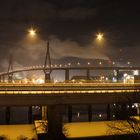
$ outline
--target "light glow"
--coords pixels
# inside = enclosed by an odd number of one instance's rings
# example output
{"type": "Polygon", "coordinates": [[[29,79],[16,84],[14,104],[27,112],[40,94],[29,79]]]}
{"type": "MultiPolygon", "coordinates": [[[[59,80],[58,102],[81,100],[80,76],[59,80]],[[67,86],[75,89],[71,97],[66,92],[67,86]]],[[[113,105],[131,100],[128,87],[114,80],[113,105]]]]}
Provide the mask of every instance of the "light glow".
{"type": "Polygon", "coordinates": [[[97,40],[101,41],[103,38],[103,34],[99,33],[95,36],[97,36],[97,40]]]}
{"type": "Polygon", "coordinates": [[[33,37],[36,35],[36,30],[32,28],[28,30],[30,36],[33,37]]]}

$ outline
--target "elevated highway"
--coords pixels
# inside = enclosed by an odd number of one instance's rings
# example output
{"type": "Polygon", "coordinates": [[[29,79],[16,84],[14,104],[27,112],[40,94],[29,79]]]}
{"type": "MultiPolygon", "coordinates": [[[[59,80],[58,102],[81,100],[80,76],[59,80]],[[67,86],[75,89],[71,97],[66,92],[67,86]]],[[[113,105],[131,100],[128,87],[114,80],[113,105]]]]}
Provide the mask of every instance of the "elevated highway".
{"type": "Polygon", "coordinates": [[[61,83],[59,84],[43,84],[39,85],[31,84],[0,84],[0,105],[16,106],[20,106],[41,105],[54,105],[58,104],[62,105],[69,104],[86,104],[105,103],[111,104],[114,103],[129,103],[140,102],[140,84],[116,84],[110,83],[106,84],[96,83],[84,83],[80,84],[72,83],[61,83]]]}
{"type": "Polygon", "coordinates": [[[29,110],[28,114],[29,122],[32,122],[32,106],[35,105],[43,106],[45,110],[42,112],[42,118],[46,118],[46,113],[47,115],[48,127],[48,131],[47,135],[52,136],[56,136],[56,138],[62,139],[59,137],[63,136],[62,132],[63,126],[63,112],[66,108],[66,104],[68,107],[68,119],[70,123],[72,119],[72,116],[71,105],[78,104],[83,104],[88,105],[88,120],[91,121],[92,119],[92,104],[106,104],[107,106],[107,117],[109,120],[110,116],[110,104],[116,103],[119,104],[123,104],[140,103],[140,84],[109,84],[111,83],[106,84],[96,83],[97,84],[89,83],[78,84],[72,83],[64,83],[60,84],[45,84],[41,85],[23,84],[0,84],[0,106],[7,106],[6,109],[6,121],[8,125],[10,122],[10,107],[15,106],[28,106],[29,110]],[[45,108],[47,105],[47,109],[45,108]]]}

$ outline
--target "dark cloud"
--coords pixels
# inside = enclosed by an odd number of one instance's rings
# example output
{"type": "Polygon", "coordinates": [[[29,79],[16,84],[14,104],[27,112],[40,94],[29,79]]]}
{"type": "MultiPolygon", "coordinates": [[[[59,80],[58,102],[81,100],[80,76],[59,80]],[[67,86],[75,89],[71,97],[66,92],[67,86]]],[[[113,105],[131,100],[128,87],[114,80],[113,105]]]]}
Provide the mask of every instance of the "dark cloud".
{"type": "MultiPolygon", "coordinates": [[[[109,58],[105,55],[101,53],[93,46],[92,45],[86,46],[82,48],[81,47],[77,42],[69,40],[69,39],[63,41],[55,36],[51,36],[50,39],[50,52],[51,58],[55,60],[59,60],[66,57],[75,57],[83,59],[101,59],[108,60],[109,58]]],[[[10,52],[12,52],[14,61],[14,68],[29,65],[43,65],[44,63],[45,54],[46,48],[46,41],[42,40],[39,40],[34,43],[29,42],[26,40],[21,40],[21,41],[17,43],[13,51],[13,48],[9,49],[10,52]],[[28,62],[32,63],[30,64],[26,63],[28,62]]],[[[1,63],[4,70],[7,67],[8,63],[8,59],[5,59],[1,61],[1,63]]]]}
{"type": "Polygon", "coordinates": [[[94,16],[96,14],[96,10],[92,8],[84,7],[83,6],[81,7],[78,5],[74,5],[66,9],[66,7],[58,7],[56,3],[42,2],[38,0],[33,0],[27,1],[29,0],[21,1],[23,0],[16,1],[18,0],[13,0],[11,1],[5,1],[5,2],[1,8],[0,17],[2,21],[19,21],[19,22],[36,20],[37,21],[43,21],[49,19],[54,19],[52,20],[59,19],[63,19],[64,21],[65,17],[67,19],[84,19],[90,16],[94,16]]]}
{"type": "Polygon", "coordinates": [[[11,50],[14,52],[17,62],[17,64],[25,65],[25,64],[34,62],[38,63],[42,63],[44,58],[43,56],[44,52],[41,44],[52,35],[55,37],[51,37],[54,51],[51,53],[54,55],[53,58],[58,58],[68,56],[77,56],[81,58],[100,58],[107,59],[109,58],[117,60],[121,55],[117,51],[121,48],[125,49],[127,53],[125,53],[123,57],[127,59],[131,58],[132,59],[136,60],[139,53],[140,53],[139,46],[140,42],[139,37],[140,28],[139,27],[140,21],[138,0],[96,0],[1,0],[0,3],[0,59],[4,63],[0,65],[6,65],[5,61],[8,57],[11,50]],[[32,26],[35,27],[40,37],[41,41],[40,43],[30,45],[26,43],[24,39],[27,34],[27,29],[32,26]],[[98,32],[104,32],[104,36],[107,43],[105,49],[96,49],[92,42],[96,36],[94,35],[98,32]],[[23,59],[24,55],[27,58],[23,59]]]}

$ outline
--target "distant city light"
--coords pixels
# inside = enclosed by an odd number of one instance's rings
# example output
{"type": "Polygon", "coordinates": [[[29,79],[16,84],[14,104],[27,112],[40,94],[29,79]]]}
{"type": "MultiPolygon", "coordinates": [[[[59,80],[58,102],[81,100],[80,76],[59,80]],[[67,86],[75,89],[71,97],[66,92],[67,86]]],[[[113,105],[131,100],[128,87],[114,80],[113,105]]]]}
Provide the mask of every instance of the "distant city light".
{"type": "Polygon", "coordinates": [[[133,103],[132,108],[135,108],[135,105],[133,103]]]}
{"type": "Polygon", "coordinates": [[[138,108],[139,107],[138,103],[134,103],[135,107],[138,108]]]}
{"type": "Polygon", "coordinates": [[[72,82],[75,83],[75,79],[73,79],[72,82]]]}
{"type": "Polygon", "coordinates": [[[100,119],[102,116],[102,114],[99,114],[100,119]]]}
{"type": "Polygon", "coordinates": [[[138,70],[134,70],[133,73],[133,75],[139,75],[139,71],[138,70]]]}
{"type": "Polygon", "coordinates": [[[107,81],[110,79],[107,77],[104,79],[107,81]]]}
{"type": "Polygon", "coordinates": [[[80,62],[78,62],[77,65],[80,65],[80,62]]]}
{"type": "Polygon", "coordinates": [[[112,64],[115,65],[115,62],[113,60],[112,64]]]}
{"type": "Polygon", "coordinates": [[[80,116],[80,112],[77,113],[77,118],[81,117],[80,116]]]}
{"type": "Polygon", "coordinates": [[[129,75],[126,73],[124,73],[123,76],[123,82],[126,83],[134,83],[134,76],[133,75],[129,75]]]}
{"type": "Polygon", "coordinates": [[[43,78],[39,78],[37,79],[36,79],[35,83],[38,84],[43,84],[45,82],[43,78]]]}
{"type": "Polygon", "coordinates": [[[126,73],[124,73],[123,76],[125,77],[129,74],[126,73]]]}
{"type": "Polygon", "coordinates": [[[58,82],[57,78],[55,81],[54,79],[54,83],[58,83],[58,82]]]}
{"type": "Polygon", "coordinates": [[[130,65],[130,62],[128,60],[127,64],[130,65]]]}
{"type": "Polygon", "coordinates": [[[88,65],[90,65],[90,62],[88,62],[88,65]]]}
{"type": "Polygon", "coordinates": [[[113,77],[112,80],[113,82],[117,82],[117,81],[116,77],[113,77]]]}
{"type": "Polygon", "coordinates": [[[99,64],[100,65],[103,63],[100,61],[99,64]]]}
{"type": "Polygon", "coordinates": [[[117,76],[117,71],[115,70],[113,70],[114,76],[117,76]]]}
{"type": "Polygon", "coordinates": [[[27,84],[28,83],[28,79],[26,78],[24,78],[23,81],[23,83],[27,84]]]}
{"type": "Polygon", "coordinates": [[[116,106],[116,104],[112,104],[115,106],[116,106]]]}
{"type": "Polygon", "coordinates": [[[129,108],[129,105],[127,105],[127,108],[129,108]]]}

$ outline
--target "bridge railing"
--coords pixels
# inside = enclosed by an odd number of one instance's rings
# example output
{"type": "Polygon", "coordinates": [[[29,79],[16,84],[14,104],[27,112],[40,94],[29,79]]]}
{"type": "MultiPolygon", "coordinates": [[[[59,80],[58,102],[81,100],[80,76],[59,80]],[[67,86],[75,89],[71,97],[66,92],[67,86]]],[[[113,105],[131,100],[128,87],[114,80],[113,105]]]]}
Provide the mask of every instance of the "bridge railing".
{"type": "Polygon", "coordinates": [[[27,86],[25,87],[32,86],[99,86],[97,85],[102,86],[140,86],[140,83],[98,83],[100,82],[94,83],[90,82],[86,83],[78,83],[68,82],[70,83],[66,82],[63,82],[59,83],[45,83],[41,84],[29,83],[0,83],[0,87],[9,86],[27,86]]]}

